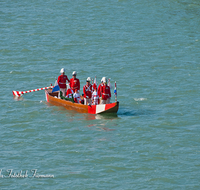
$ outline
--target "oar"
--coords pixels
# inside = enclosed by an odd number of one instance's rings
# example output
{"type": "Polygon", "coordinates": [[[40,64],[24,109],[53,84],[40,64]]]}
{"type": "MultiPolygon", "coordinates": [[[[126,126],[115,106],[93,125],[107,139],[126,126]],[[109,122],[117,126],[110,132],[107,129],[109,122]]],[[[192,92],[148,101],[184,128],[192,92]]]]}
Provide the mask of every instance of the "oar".
{"type": "Polygon", "coordinates": [[[48,87],[40,88],[27,91],[12,91],[14,96],[18,96],[18,97],[26,93],[38,91],[47,89],[52,88],[55,86],[50,86],[48,87]]]}

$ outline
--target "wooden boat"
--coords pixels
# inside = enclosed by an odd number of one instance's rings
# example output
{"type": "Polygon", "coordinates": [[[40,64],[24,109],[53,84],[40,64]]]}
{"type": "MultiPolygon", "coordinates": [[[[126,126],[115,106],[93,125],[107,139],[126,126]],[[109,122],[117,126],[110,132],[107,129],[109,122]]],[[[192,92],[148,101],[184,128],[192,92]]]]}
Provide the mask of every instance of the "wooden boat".
{"type": "Polygon", "coordinates": [[[92,105],[86,105],[75,103],[73,103],[73,102],[58,98],[58,92],[53,92],[52,94],[52,89],[47,89],[49,90],[45,90],[46,100],[48,102],[54,105],[58,106],[62,106],[69,110],[74,110],[80,113],[98,114],[109,113],[117,113],[119,107],[119,103],[118,101],[113,103],[108,104],[92,105]]]}

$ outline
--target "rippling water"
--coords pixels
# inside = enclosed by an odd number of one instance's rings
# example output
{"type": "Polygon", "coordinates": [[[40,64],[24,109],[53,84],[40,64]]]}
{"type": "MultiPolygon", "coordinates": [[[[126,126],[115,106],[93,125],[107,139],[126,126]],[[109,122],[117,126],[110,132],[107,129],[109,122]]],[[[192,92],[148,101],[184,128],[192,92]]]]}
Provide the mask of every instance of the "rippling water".
{"type": "MultiPolygon", "coordinates": [[[[183,0],[151,1],[128,0],[104,1],[77,1],[52,0],[44,2],[40,0],[32,1],[0,1],[0,83],[2,91],[0,101],[1,105],[0,130],[1,143],[0,170],[0,189],[169,189],[199,189],[200,173],[200,135],[199,122],[200,118],[199,103],[200,59],[199,55],[200,45],[200,1],[183,0]],[[81,114],[45,103],[44,91],[34,92],[26,94],[21,99],[13,99],[12,90],[28,90],[48,86],[55,81],[62,67],[66,68],[66,73],[70,79],[72,71],[76,70],[81,83],[81,90],[87,77],[97,77],[99,83],[102,76],[111,77],[112,87],[117,80],[118,92],[118,99],[120,106],[117,116],[109,115],[97,115],[81,114]],[[28,174],[23,179],[15,178],[20,171],[28,174]],[[38,177],[31,178],[36,170],[32,170],[36,168],[38,177]],[[54,178],[46,176],[53,174],[54,178]]],[[[113,88],[112,90],[112,101],[114,101],[113,88]]]]}

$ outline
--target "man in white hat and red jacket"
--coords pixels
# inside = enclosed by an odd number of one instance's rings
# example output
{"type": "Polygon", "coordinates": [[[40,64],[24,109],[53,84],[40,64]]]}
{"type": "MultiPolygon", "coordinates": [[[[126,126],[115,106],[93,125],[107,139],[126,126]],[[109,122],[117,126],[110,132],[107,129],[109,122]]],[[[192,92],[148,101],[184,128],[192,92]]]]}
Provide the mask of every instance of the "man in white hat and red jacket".
{"type": "Polygon", "coordinates": [[[90,84],[91,80],[91,79],[89,76],[86,81],[86,85],[83,86],[84,100],[84,104],[86,105],[90,104],[88,105],[91,105],[92,89],[92,85],[90,84]]]}
{"type": "Polygon", "coordinates": [[[102,98],[101,100],[102,94],[102,89],[104,85],[103,81],[103,77],[101,80],[101,83],[99,84],[97,92],[98,92],[99,99],[100,105],[102,100],[102,98]]]}
{"type": "Polygon", "coordinates": [[[72,77],[70,80],[70,87],[75,93],[76,88],[79,92],[80,90],[80,82],[78,78],[76,78],[77,73],[78,72],[74,71],[73,70],[72,77]]]}
{"type": "Polygon", "coordinates": [[[102,78],[104,85],[102,88],[102,100],[101,104],[109,104],[110,102],[111,95],[110,88],[107,84],[107,80],[106,77],[104,77],[102,78]]]}
{"type": "Polygon", "coordinates": [[[66,94],[66,81],[70,82],[67,76],[66,74],[65,76],[65,70],[63,67],[60,71],[61,75],[59,76],[57,81],[60,88],[61,93],[62,91],[62,96],[64,96],[65,98],[66,94]]]}

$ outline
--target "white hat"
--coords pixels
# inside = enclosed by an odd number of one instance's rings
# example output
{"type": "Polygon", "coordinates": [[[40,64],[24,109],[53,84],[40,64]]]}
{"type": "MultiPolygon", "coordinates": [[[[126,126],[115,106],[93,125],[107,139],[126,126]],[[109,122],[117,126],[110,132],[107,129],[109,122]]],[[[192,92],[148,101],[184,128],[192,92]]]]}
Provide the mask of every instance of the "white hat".
{"type": "Polygon", "coordinates": [[[107,81],[106,77],[103,77],[102,80],[104,83],[107,83],[107,81]]]}
{"type": "Polygon", "coordinates": [[[60,71],[60,73],[64,73],[65,71],[65,69],[63,67],[60,71]]]}
{"type": "Polygon", "coordinates": [[[89,82],[91,81],[91,78],[89,76],[86,81],[89,82]]]}
{"type": "Polygon", "coordinates": [[[75,71],[73,71],[72,76],[75,75],[77,75],[77,72],[75,71]]]}

